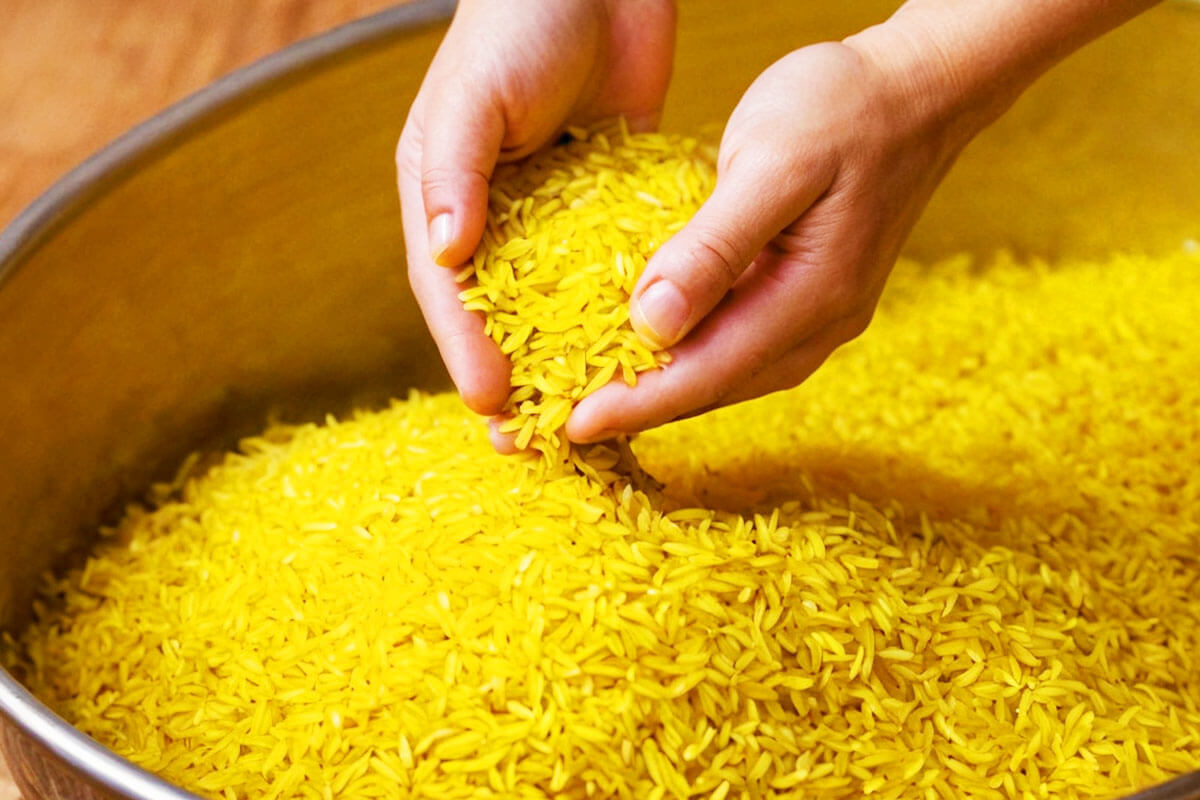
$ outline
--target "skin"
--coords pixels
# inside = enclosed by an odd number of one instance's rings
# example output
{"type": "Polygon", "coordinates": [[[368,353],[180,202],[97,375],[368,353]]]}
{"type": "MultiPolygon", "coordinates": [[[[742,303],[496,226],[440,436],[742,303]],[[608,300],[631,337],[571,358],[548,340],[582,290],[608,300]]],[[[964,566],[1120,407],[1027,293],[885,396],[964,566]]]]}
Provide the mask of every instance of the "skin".
{"type": "MultiPolygon", "coordinates": [[[[691,222],[652,257],[632,296],[631,319],[639,335],[674,355],[670,368],[642,375],[635,389],[615,381],[579,403],[567,424],[567,437],[580,443],[633,432],[800,384],[838,347],[866,330],[898,252],[930,197],[966,143],[1007,109],[1027,86],[1061,58],[1153,4],[1144,0],[910,0],[887,21],[843,40],[806,46],[775,62],[753,82],[727,122],[720,148],[716,191],[691,222]]],[[[553,141],[564,127],[624,113],[636,129],[656,125],[670,76],[676,14],[670,0],[467,0],[460,7],[409,114],[396,154],[411,284],[456,386],[469,408],[486,415],[498,414],[508,393],[509,364],[483,331],[481,318],[460,308],[452,269],[470,258],[484,229],[487,184],[497,163],[521,157],[553,141]]],[[[511,439],[492,433],[498,450],[511,451],[511,439]]]]}

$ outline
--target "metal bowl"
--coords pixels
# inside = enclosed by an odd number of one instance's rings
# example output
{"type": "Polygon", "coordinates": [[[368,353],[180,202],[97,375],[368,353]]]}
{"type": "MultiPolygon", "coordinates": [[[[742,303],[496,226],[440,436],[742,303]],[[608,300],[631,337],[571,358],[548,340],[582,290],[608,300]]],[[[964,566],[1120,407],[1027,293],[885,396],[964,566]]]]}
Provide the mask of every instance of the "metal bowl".
{"type": "MultiPolygon", "coordinates": [[[[228,77],[141,125],[65,177],[0,235],[0,545],[0,631],[23,626],[37,577],[86,547],[97,525],[196,447],[226,444],[260,426],[269,408],[294,418],[376,402],[414,386],[444,388],[447,378],[407,290],[392,173],[392,144],[452,7],[447,0],[422,0],[306,41],[228,77]]],[[[1163,250],[1200,237],[1200,59],[1200,7],[1179,2],[1159,7],[1059,66],[967,151],[915,231],[907,252],[919,257],[1003,249],[1056,257],[1125,248],[1163,250]]],[[[678,62],[665,126],[682,128],[722,119],[758,70],[800,43],[846,35],[885,16],[889,3],[798,3],[751,0],[731,14],[724,0],[691,0],[682,6],[678,62]]],[[[0,670],[0,741],[25,798],[180,800],[194,796],[139,769],[72,729],[0,670]]],[[[1200,798],[1199,772],[1138,796],[1144,798],[1200,798]]]]}

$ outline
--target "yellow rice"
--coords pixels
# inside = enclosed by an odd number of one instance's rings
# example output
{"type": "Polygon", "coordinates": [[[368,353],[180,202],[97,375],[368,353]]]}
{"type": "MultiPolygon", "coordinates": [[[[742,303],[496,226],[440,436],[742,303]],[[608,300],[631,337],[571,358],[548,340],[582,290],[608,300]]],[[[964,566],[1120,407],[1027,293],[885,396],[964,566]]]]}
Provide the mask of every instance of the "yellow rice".
{"type": "Polygon", "coordinates": [[[515,434],[518,448],[532,447],[561,460],[567,458],[567,441],[558,434],[575,403],[617,377],[634,386],[637,373],[669,362],[669,353],[652,351],[628,325],[628,299],[648,257],[692,216],[715,186],[715,150],[694,137],[630,136],[622,121],[619,126],[570,131],[571,140],[518,164],[500,167],[492,184],[488,225],[473,262],[458,273],[459,281],[475,281],[459,295],[466,308],[485,313],[487,331],[513,363],[512,392],[504,409],[510,417],[500,429],[515,434]]]}
{"type": "MultiPolygon", "coordinates": [[[[576,373],[554,373],[542,353],[513,348],[518,374],[559,375],[511,409],[526,422],[554,416],[529,437],[546,459],[503,458],[455,397],[417,394],[323,425],[275,426],[204,471],[189,462],[154,504],[132,508],[82,567],[46,581],[34,623],[3,659],[70,722],[140,764],[210,798],[1111,798],[1200,767],[1200,256],[1117,256],[1099,262],[900,265],[873,326],[801,388],[679,424],[638,438],[639,461],[666,489],[641,491],[606,446],[568,455],[576,469],[557,464],[559,417],[545,406],[584,383],[576,373]]],[[[608,174],[598,154],[659,148],[672,169],[690,170],[678,139],[643,137],[551,156],[564,169],[608,174]]],[[[497,252],[537,230],[540,198],[475,263],[479,286],[505,286],[520,318],[521,278],[490,283],[497,252]]],[[[659,358],[639,349],[614,315],[601,326],[636,371],[659,358]]],[[[571,232],[600,249],[615,234],[601,223],[571,232]]],[[[664,206],[663,231],[689,214],[694,196],[664,206]]],[[[627,292],[632,277],[592,290],[603,305],[627,292]]],[[[491,334],[507,340],[520,323],[502,322],[497,304],[491,334]]]]}

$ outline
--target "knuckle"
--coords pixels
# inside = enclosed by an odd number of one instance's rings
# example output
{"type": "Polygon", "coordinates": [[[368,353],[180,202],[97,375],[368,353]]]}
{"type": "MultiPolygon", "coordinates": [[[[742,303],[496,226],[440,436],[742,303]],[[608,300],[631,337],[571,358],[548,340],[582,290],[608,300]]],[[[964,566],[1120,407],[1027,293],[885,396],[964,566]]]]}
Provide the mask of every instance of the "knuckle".
{"type": "MultiPolygon", "coordinates": [[[[762,146],[758,140],[753,146],[731,149],[728,156],[718,162],[719,173],[727,176],[746,186],[767,186],[782,187],[789,191],[794,191],[794,184],[799,179],[810,180],[809,176],[825,158],[825,148],[804,140],[791,143],[787,149],[762,146]]],[[[767,131],[778,126],[772,120],[752,120],[763,134],[753,137],[757,140],[768,135],[767,131]]]]}
{"type": "Polygon", "coordinates": [[[691,249],[691,259],[693,263],[701,265],[705,272],[705,277],[714,283],[731,284],[742,274],[744,265],[740,262],[742,249],[734,237],[722,231],[710,229],[701,232],[693,241],[691,249]]]}
{"type": "Polygon", "coordinates": [[[457,182],[457,175],[453,170],[443,167],[430,167],[422,170],[421,179],[423,189],[428,192],[434,192],[450,188],[453,184],[457,182]]]}
{"type": "Polygon", "coordinates": [[[437,194],[445,192],[456,192],[483,188],[486,192],[488,177],[476,169],[455,169],[447,167],[434,166],[425,168],[421,174],[421,182],[423,191],[428,194],[437,194]]]}

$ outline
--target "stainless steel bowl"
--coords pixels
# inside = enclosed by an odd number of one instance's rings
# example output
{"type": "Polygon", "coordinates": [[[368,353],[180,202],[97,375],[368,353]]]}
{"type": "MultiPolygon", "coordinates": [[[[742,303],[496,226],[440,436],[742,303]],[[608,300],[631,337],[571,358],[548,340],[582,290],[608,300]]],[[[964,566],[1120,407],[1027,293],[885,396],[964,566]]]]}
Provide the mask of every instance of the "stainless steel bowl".
{"type": "MultiPolygon", "coordinates": [[[[294,46],[211,86],[138,127],[69,174],[0,235],[0,630],[21,628],[37,577],[87,545],[96,525],[198,446],[228,443],[260,426],[269,408],[292,418],[374,402],[412,386],[445,387],[447,380],[406,287],[392,175],[392,146],[452,4],[446,0],[422,0],[294,46]]],[[[1113,248],[1172,249],[1200,234],[1200,6],[1179,2],[1162,6],[1072,58],[1044,79],[1005,119],[972,145],[933,202],[907,248],[917,257],[1004,249],[1052,256],[1097,253],[1113,248]]],[[[724,0],[689,0],[681,9],[680,51],[665,124],[678,129],[724,118],[754,74],[783,53],[808,41],[845,35],[886,15],[887,2],[821,3],[751,0],[732,13],[724,0]]],[[[181,800],[194,797],[124,761],[68,726],[0,670],[0,739],[25,798],[181,800]]],[[[1138,797],[1200,798],[1199,773],[1138,797]]]]}

